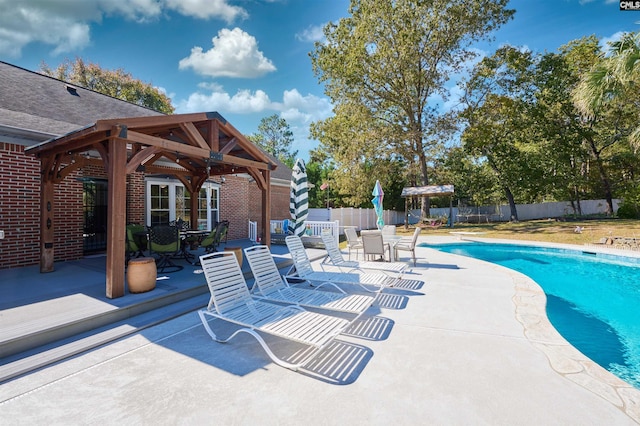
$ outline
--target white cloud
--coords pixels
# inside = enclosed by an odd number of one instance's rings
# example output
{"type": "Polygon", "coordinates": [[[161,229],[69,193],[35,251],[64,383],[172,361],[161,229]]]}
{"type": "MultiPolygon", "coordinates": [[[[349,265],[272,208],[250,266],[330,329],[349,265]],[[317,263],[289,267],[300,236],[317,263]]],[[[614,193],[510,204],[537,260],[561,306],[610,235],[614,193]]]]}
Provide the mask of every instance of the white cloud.
{"type": "Polygon", "coordinates": [[[619,31],[615,33],[608,37],[604,37],[600,39],[599,43],[604,52],[608,52],[610,48],[610,43],[612,43],[620,40],[624,32],[619,31]]]}
{"type": "Polygon", "coordinates": [[[312,42],[324,40],[323,28],[325,24],[317,26],[310,26],[295,35],[296,39],[305,42],[312,42]]]}
{"type": "MultiPolygon", "coordinates": [[[[311,94],[304,96],[296,89],[284,90],[281,101],[274,101],[262,90],[251,91],[247,90],[239,90],[232,96],[217,84],[206,83],[198,86],[203,90],[192,94],[186,99],[173,102],[176,107],[176,113],[185,113],[205,111],[221,111],[225,113],[241,114],[245,115],[258,114],[265,117],[276,113],[286,120],[294,136],[294,142],[291,149],[300,151],[300,155],[306,158],[309,150],[315,148],[318,143],[309,139],[309,126],[312,122],[325,119],[332,115],[332,106],[327,98],[321,98],[311,94]]],[[[247,132],[257,131],[258,121],[256,121],[254,130],[248,130],[247,132]]]]}
{"type": "Polygon", "coordinates": [[[332,106],[327,98],[320,98],[314,95],[308,94],[307,96],[303,96],[295,89],[283,92],[283,101],[279,106],[282,117],[288,121],[302,123],[307,125],[312,122],[324,119],[328,117],[332,114],[332,106]]]}
{"type": "Polygon", "coordinates": [[[236,94],[232,96],[222,90],[213,90],[209,93],[203,93],[199,92],[193,93],[186,100],[178,101],[176,105],[176,113],[184,113],[204,111],[227,111],[231,113],[242,114],[246,114],[272,110],[273,104],[266,93],[260,89],[253,93],[248,90],[239,90],[236,94]]]}
{"type": "Polygon", "coordinates": [[[41,43],[52,46],[52,53],[57,54],[80,50],[90,44],[90,25],[101,22],[104,16],[120,16],[135,22],[146,22],[158,19],[166,12],[173,11],[183,15],[201,19],[215,18],[224,20],[229,23],[238,18],[245,18],[249,15],[244,8],[229,5],[227,0],[31,0],[27,1],[7,0],[0,0],[0,55],[19,57],[23,48],[30,43],[41,43]]]}
{"type": "MultiPolygon", "coordinates": [[[[80,49],[88,45],[90,40],[88,25],[74,20],[73,17],[52,14],[47,8],[40,8],[27,5],[17,7],[8,0],[0,0],[0,54],[5,54],[11,57],[19,57],[24,46],[33,42],[41,42],[54,46],[54,53],[68,52],[76,49],[80,49]]],[[[87,14],[87,10],[81,10],[81,14],[87,14]]]]}
{"type": "Polygon", "coordinates": [[[215,77],[255,78],[276,70],[272,62],[259,51],[256,39],[239,28],[234,28],[233,30],[225,29],[220,30],[217,36],[212,39],[213,47],[207,51],[198,46],[192,48],[190,56],[180,60],[179,65],[180,69],[192,68],[198,74],[215,77]]]}
{"type": "Polygon", "coordinates": [[[203,19],[214,18],[218,18],[222,19],[228,23],[232,22],[239,18],[245,19],[249,16],[246,10],[240,7],[228,4],[227,0],[166,0],[167,7],[174,10],[186,16],[191,16],[203,19]]]}

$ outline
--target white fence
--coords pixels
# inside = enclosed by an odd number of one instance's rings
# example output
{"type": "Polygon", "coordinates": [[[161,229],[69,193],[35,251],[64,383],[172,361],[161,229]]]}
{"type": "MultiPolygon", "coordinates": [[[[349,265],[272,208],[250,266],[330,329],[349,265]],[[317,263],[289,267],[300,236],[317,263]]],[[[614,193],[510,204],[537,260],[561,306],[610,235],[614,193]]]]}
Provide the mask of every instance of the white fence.
{"type": "MultiPolygon", "coordinates": [[[[313,208],[309,210],[309,219],[315,221],[338,221],[340,224],[340,233],[342,233],[344,227],[354,227],[359,230],[366,229],[373,229],[377,227],[376,223],[377,217],[374,209],[352,208],[339,208],[333,209],[313,208]]],[[[398,225],[404,223],[404,213],[390,210],[384,210],[383,213],[385,224],[391,224],[398,225]]]]}
{"type": "MultiPolygon", "coordinates": [[[[570,202],[549,202],[547,203],[525,204],[517,204],[516,207],[519,220],[528,220],[552,218],[556,218],[575,214],[570,202]]],[[[453,207],[453,215],[455,222],[462,222],[467,221],[471,218],[475,221],[485,222],[486,221],[509,221],[511,213],[508,205],[491,206],[469,207],[464,208],[453,207]]],[[[580,204],[583,215],[605,214],[607,206],[606,200],[582,200],[580,204]]],[[[445,208],[433,208],[430,212],[431,216],[435,217],[444,215],[449,216],[449,207],[445,208]]],[[[409,216],[410,223],[416,223],[420,215],[420,210],[413,210],[409,216]]],[[[621,200],[614,198],[613,203],[614,211],[616,211],[621,200]]]]}
{"type": "MultiPolygon", "coordinates": [[[[317,221],[307,220],[305,223],[306,229],[305,234],[308,236],[315,236],[320,237],[323,231],[328,230],[335,238],[338,245],[339,241],[340,230],[339,221],[317,221]]],[[[273,234],[287,232],[284,228],[284,220],[271,220],[270,227],[270,232],[273,234]]]]}
{"type": "MultiPolygon", "coordinates": [[[[374,209],[352,208],[311,208],[309,212],[309,219],[305,223],[310,226],[312,236],[320,236],[323,229],[331,229],[332,234],[338,238],[344,231],[344,227],[354,227],[358,230],[376,228],[377,217],[374,209]]],[[[454,207],[452,211],[454,222],[462,222],[470,220],[479,221],[510,221],[510,210],[508,205],[492,206],[469,207],[463,208],[454,207]]],[[[562,217],[574,213],[570,202],[550,202],[552,203],[518,204],[517,208],[519,220],[527,220],[562,217]]],[[[580,203],[583,215],[604,214],[606,210],[606,200],[585,200],[580,203]]],[[[404,212],[384,210],[383,215],[385,224],[398,225],[404,224],[404,212]]],[[[449,207],[430,209],[430,217],[449,216],[450,211],[449,207]]],[[[420,220],[421,211],[418,209],[409,211],[408,218],[410,224],[416,224],[420,220]]],[[[257,225],[254,221],[249,223],[249,237],[253,242],[257,237],[257,225]]],[[[283,228],[283,220],[271,220],[271,233],[276,233],[276,228],[283,228]]],[[[616,199],[614,203],[614,210],[617,210],[620,200],[616,199]]]]}

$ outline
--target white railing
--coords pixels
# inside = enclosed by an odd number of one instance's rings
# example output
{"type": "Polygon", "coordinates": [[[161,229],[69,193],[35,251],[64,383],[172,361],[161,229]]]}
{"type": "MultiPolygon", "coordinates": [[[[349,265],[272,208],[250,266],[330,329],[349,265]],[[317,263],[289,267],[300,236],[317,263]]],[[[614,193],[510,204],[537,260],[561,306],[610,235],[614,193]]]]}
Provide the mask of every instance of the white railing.
{"type": "Polygon", "coordinates": [[[257,243],[257,222],[252,221],[248,221],[248,234],[249,238],[253,243],[257,243]]]}
{"type": "MultiPolygon", "coordinates": [[[[354,227],[358,230],[367,229],[376,229],[377,216],[374,209],[356,208],[341,208],[331,209],[311,208],[309,211],[309,219],[313,221],[339,221],[343,228],[347,226],[354,227]]],[[[398,212],[384,209],[383,216],[385,224],[399,225],[404,223],[404,212],[398,212]]]]}
{"type": "MultiPolygon", "coordinates": [[[[333,221],[305,221],[306,230],[305,231],[306,235],[313,236],[321,236],[322,232],[325,231],[330,232],[335,237],[337,245],[339,242],[340,231],[339,220],[333,221]]],[[[283,228],[284,220],[271,220],[270,227],[270,233],[287,233],[283,228]]]]}

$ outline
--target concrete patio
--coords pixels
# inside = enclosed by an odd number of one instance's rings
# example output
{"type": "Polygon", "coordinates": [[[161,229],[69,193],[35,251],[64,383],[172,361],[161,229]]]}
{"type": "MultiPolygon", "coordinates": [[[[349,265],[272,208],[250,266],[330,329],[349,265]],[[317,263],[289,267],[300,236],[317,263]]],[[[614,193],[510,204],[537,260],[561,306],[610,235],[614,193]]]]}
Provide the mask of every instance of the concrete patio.
{"type": "MultiPolygon", "coordinates": [[[[224,345],[212,341],[204,330],[194,308],[169,320],[141,328],[125,336],[34,372],[9,379],[0,385],[0,416],[5,424],[393,424],[505,424],[619,425],[636,424],[640,418],[640,392],[587,359],[564,340],[549,323],[544,312],[545,298],[540,288],[525,276],[495,265],[422,247],[417,249],[418,265],[405,278],[425,283],[390,289],[347,334],[341,336],[316,362],[296,373],[273,364],[252,337],[241,336],[224,345]]],[[[84,292],[68,306],[93,311],[100,307],[119,310],[123,299],[103,300],[104,288],[98,288],[95,295],[84,292]]],[[[299,347],[276,339],[268,339],[278,353],[291,354],[299,347]]],[[[2,334],[8,310],[4,290],[0,290],[2,334]]],[[[35,296],[31,302],[26,296],[20,309],[47,302],[35,296]]],[[[273,246],[273,252],[286,263],[286,247],[273,246]]],[[[439,242],[450,239],[422,236],[420,242],[439,242]]],[[[167,280],[166,286],[180,286],[177,277],[167,280]]],[[[204,286],[204,277],[192,273],[194,280],[204,286]]],[[[7,283],[7,272],[0,271],[3,288],[7,283]]],[[[218,324],[218,330],[231,330],[230,325],[218,324]]],[[[206,293],[199,295],[206,305],[206,293]]]]}

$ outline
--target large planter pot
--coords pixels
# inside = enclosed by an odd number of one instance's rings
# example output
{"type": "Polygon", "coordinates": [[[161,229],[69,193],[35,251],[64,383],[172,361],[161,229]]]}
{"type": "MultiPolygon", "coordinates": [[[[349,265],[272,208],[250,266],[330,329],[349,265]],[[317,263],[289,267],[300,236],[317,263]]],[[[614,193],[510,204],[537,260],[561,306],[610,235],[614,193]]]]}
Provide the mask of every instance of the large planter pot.
{"type": "Polygon", "coordinates": [[[237,259],[240,268],[242,268],[243,256],[242,248],[240,247],[226,247],[225,246],[224,251],[234,252],[235,255],[237,259]]]}
{"type": "Polygon", "coordinates": [[[126,276],[130,293],[140,293],[150,291],[154,289],[156,285],[157,273],[155,259],[150,257],[145,257],[141,258],[131,259],[128,264],[126,276]]]}

